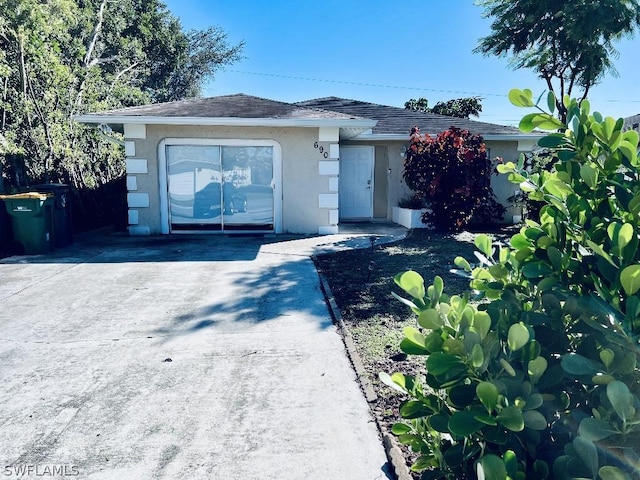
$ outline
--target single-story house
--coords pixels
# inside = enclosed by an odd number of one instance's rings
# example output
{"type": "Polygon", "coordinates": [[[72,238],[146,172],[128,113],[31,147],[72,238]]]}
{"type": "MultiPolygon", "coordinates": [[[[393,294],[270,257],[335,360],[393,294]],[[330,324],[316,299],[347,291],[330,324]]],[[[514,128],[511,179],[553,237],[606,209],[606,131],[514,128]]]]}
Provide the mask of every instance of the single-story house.
{"type": "MultiPolygon", "coordinates": [[[[124,133],[127,175],[129,232],[133,235],[165,234],[183,232],[260,232],[322,234],[337,233],[340,222],[350,220],[392,219],[392,208],[410,192],[402,180],[402,165],[411,127],[417,125],[423,133],[435,135],[453,125],[483,136],[490,156],[516,160],[520,152],[533,150],[539,135],[522,133],[516,128],[333,97],[290,103],[237,94],[126,108],[78,116],[80,122],[108,126],[124,133]]],[[[506,206],[515,189],[504,177],[494,177],[493,188],[499,200],[506,206]]],[[[506,222],[519,213],[515,207],[510,207],[505,218],[506,222]]]]}
{"type": "Polygon", "coordinates": [[[625,118],[624,121],[623,129],[626,130],[634,130],[638,132],[640,132],[640,114],[638,114],[625,118]]]}

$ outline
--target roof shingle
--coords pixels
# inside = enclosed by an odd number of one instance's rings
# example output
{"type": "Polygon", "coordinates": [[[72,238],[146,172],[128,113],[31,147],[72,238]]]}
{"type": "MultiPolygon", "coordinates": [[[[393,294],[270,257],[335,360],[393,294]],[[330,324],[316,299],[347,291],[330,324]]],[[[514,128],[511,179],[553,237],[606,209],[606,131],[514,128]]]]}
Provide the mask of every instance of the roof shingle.
{"type": "Polygon", "coordinates": [[[318,108],[371,119],[378,120],[377,124],[373,129],[373,134],[386,135],[398,134],[409,135],[411,127],[418,126],[422,133],[435,134],[446,130],[452,126],[468,130],[474,134],[489,135],[522,135],[521,131],[516,128],[454,117],[416,111],[401,108],[336,97],[325,97],[295,103],[299,106],[309,108],[318,108]]]}
{"type": "Polygon", "coordinates": [[[208,98],[199,98],[139,106],[101,112],[100,115],[111,116],[183,117],[222,118],[240,118],[253,119],[257,118],[290,119],[353,119],[358,118],[352,114],[323,110],[318,108],[282,102],[241,94],[235,94],[208,98]]]}

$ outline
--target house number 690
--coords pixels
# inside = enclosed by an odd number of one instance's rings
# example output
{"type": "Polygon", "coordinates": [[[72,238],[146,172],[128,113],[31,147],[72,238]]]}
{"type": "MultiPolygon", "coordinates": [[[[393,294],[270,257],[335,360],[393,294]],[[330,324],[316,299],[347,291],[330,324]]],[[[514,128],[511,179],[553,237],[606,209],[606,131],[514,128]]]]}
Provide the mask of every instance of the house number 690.
{"type": "Polygon", "coordinates": [[[317,140],[315,143],[314,141],[314,148],[319,149],[319,151],[323,156],[324,158],[328,158],[328,152],[324,151],[324,147],[318,144],[317,140]]]}

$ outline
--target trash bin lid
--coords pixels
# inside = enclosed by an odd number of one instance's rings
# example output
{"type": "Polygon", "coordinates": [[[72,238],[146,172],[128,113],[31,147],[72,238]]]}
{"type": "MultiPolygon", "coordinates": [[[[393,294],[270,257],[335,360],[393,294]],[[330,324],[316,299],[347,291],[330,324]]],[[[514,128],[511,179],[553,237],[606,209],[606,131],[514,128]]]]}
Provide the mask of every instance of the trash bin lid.
{"type": "Polygon", "coordinates": [[[28,193],[23,193],[8,195],[1,195],[0,198],[3,199],[7,199],[11,200],[13,199],[17,200],[24,199],[28,199],[47,200],[55,195],[49,193],[27,192],[28,193]]]}

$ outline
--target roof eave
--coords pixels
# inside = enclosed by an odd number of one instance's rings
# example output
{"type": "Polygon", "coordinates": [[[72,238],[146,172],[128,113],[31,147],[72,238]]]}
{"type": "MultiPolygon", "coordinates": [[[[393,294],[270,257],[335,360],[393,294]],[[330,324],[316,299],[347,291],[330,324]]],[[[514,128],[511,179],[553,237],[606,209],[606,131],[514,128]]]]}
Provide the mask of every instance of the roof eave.
{"type": "Polygon", "coordinates": [[[512,141],[533,140],[537,140],[548,135],[548,133],[542,132],[533,132],[529,133],[507,134],[486,134],[482,135],[485,140],[490,141],[512,141]]]}
{"type": "MultiPolygon", "coordinates": [[[[481,134],[485,141],[511,141],[536,140],[548,134],[545,133],[516,133],[514,134],[481,134]]],[[[364,133],[352,139],[353,140],[384,141],[409,141],[409,135],[405,134],[371,134],[364,133]]],[[[437,136],[436,132],[428,134],[433,137],[437,136]]]]}
{"type": "Polygon", "coordinates": [[[305,127],[309,128],[318,127],[346,127],[372,129],[378,121],[366,119],[334,119],[312,118],[305,119],[295,118],[249,118],[227,117],[178,117],[111,115],[87,114],[74,116],[74,120],[81,123],[117,125],[134,124],[157,125],[196,125],[219,126],[250,126],[283,127],[305,127]]]}

